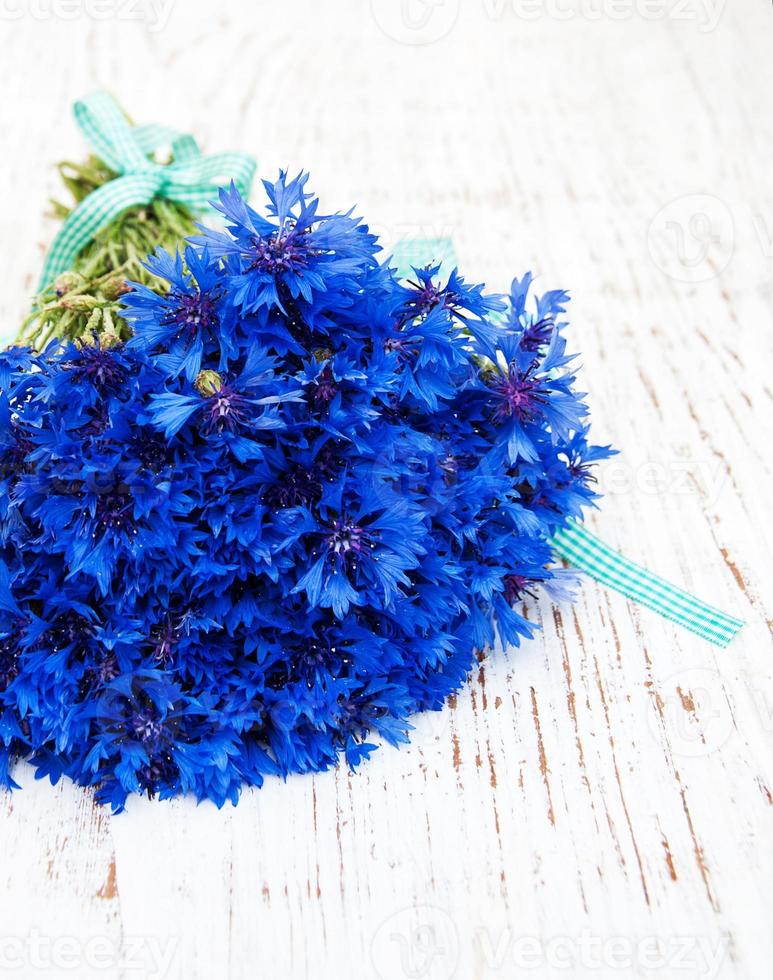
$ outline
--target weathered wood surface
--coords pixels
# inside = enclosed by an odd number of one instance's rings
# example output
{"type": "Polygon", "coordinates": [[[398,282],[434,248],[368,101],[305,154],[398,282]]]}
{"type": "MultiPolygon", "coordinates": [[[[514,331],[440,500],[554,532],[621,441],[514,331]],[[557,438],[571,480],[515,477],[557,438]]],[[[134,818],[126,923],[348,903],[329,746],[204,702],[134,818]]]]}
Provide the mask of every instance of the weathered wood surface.
{"type": "Polygon", "coordinates": [[[96,87],[111,87],[137,119],[166,121],[197,133],[207,148],[254,151],[264,173],[306,167],[331,209],[355,201],[390,242],[406,234],[453,234],[465,271],[505,288],[512,274],[532,267],[545,287],[572,287],[575,347],[580,348],[598,436],[623,450],[600,474],[607,498],[592,526],[612,544],[749,623],[725,653],[588,582],[575,608],[529,605],[543,632],[519,650],[496,651],[447,712],[418,720],[410,749],[381,751],[363,770],[270,782],[232,809],[133,801],[126,815],[112,819],[71,784],[50,788],[22,772],[23,792],[0,796],[0,970],[15,976],[226,978],[477,978],[522,976],[767,977],[773,948],[769,893],[773,868],[773,801],[770,576],[771,387],[773,214],[772,9],[764,0],[638,2],[449,0],[424,7],[417,0],[278,5],[232,0],[226,6],[180,0],[159,18],[131,19],[143,5],[6,2],[0,12],[2,325],[10,334],[25,307],[52,227],[38,215],[57,182],[50,165],[83,149],[68,112],[72,99],[96,87]]]}

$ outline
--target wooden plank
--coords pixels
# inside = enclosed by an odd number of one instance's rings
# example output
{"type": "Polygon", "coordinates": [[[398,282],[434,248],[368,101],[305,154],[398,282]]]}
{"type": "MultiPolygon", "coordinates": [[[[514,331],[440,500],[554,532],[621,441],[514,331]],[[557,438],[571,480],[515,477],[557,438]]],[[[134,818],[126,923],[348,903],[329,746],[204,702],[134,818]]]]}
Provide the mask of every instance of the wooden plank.
{"type": "Polygon", "coordinates": [[[606,498],[592,525],[610,544],[749,622],[742,636],[724,653],[587,582],[575,607],[556,609],[543,599],[526,608],[543,630],[519,650],[495,651],[447,711],[418,719],[410,748],[381,750],[362,770],[270,781],[232,809],[134,800],[125,816],[110,818],[74,787],[36,784],[23,768],[23,792],[0,797],[0,963],[22,976],[347,979],[554,976],[766,977],[773,948],[766,901],[773,859],[771,601],[765,593],[773,536],[767,519],[773,430],[770,382],[773,122],[762,101],[773,80],[770,8],[762,3],[662,5],[671,15],[647,20],[635,3],[600,7],[576,1],[571,20],[550,16],[572,5],[478,2],[438,5],[424,30],[444,35],[427,44],[380,0],[278,8],[237,0],[220,7],[188,0],[159,32],[117,3],[107,20],[36,15],[0,16],[3,215],[0,320],[9,334],[25,310],[52,226],[38,216],[46,197],[58,189],[50,164],[83,151],[68,114],[73,98],[106,84],[135,116],[195,130],[206,148],[254,151],[264,175],[305,166],[330,209],[356,202],[389,244],[406,235],[453,235],[465,272],[505,289],[510,277],[532,267],[544,287],[572,287],[573,345],[580,348],[598,436],[624,451],[599,474],[606,498]]]}

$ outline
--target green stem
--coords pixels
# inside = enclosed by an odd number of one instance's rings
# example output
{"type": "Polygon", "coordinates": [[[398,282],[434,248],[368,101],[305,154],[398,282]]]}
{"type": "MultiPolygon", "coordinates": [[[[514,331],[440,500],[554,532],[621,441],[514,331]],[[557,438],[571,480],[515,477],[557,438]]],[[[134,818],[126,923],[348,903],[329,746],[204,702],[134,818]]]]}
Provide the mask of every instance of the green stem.
{"type": "MultiPolygon", "coordinates": [[[[158,199],[147,205],[128,209],[101,230],[76,258],[72,270],[64,274],[37,296],[32,310],[22,323],[16,341],[41,349],[51,338],[78,339],[91,335],[94,323],[111,324],[113,331],[122,339],[128,339],[132,330],[121,314],[120,296],[125,290],[126,280],[138,282],[162,292],[165,288],[161,281],[149,273],[143,264],[148,254],[161,247],[174,251],[181,241],[195,232],[194,216],[188,208],[174,202],[158,199]]],[[[117,176],[95,157],[91,157],[84,163],[65,162],[59,165],[59,172],[73,199],[73,207],[100,186],[117,176]]],[[[63,220],[72,209],[53,201],[55,217],[63,220]]]]}

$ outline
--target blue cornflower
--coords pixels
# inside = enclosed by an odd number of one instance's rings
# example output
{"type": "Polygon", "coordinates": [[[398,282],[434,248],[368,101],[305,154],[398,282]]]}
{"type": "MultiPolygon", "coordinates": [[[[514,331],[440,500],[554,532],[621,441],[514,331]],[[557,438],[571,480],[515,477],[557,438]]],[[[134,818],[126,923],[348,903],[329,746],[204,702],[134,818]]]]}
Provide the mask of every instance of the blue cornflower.
{"type": "Polygon", "coordinates": [[[440,309],[461,320],[466,320],[472,317],[479,319],[506,310],[504,298],[496,294],[484,295],[484,286],[480,284],[468,285],[459,274],[457,269],[453,269],[443,286],[439,277],[441,263],[433,265],[413,268],[414,278],[407,281],[398,294],[404,299],[400,307],[400,314],[404,317],[426,316],[434,310],[440,309]]]}
{"type": "Polygon", "coordinates": [[[282,428],[286,424],[281,418],[278,408],[281,404],[302,399],[301,389],[290,388],[284,383],[273,386],[275,359],[258,348],[252,348],[249,353],[243,370],[233,379],[225,379],[213,371],[200,371],[193,390],[150,395],[149,416],[154,426],[163,431],[166,438],[171,439],[194,418],[204,435],[219,436],[241,461],[250,458],[260,458],[264,450],[255,438],[262,431],[282,428]]]}
{"type": "Polygon", "coordinates": [[[568,440],[574,431],[582,427],[588,409],[573,389],[575,378],[571,373],[559,373],[574,357],[565,355],[565,341],[556,329],[552,330],[549,346],[542,356],[534,356],[534,351],[522,348],[520,333],[502,329],[494,347],[486,338],[480,346],[490,362],[484,373],[483,382],[490,393],[488,400],[491,420],[502,427],[500,447],[505,449],[508,461],[512,466],[519,458],[532,463],[540,457],[535,440],[541,433],[548,432],[553,442],[568,440]]]}
{"type": "Polygon", "coordinates": [[[376,240],[351,213],[326,216],[318,215],[318,201],[305,190],[309,174],[300,174],[290,181],[283,171],[275,183],[263,181],[270,203],[267,218],[262,217],[243,200],[234,186],[221,190],[218,208],[228,221],[229,235],[202,228],[203,235],[196,240],[207,247],[213,256],[226,259],[231,281],[233,301],[245,315],[264,307],[276,307],[285,313],[288,300],[301,300],[312,304],[315,294],[322,292],[335,296],[336,290],[353,291],[356,287],[356,275],[375,262],[376,240]]]}
{"type": "Polygon", "coordinates": [[[133,324],[134,334],[128,344],[129,349],[165,354],[159,361],[172,376],[183,374],[191,383],[199,373],[205,356],[217,352],[219,369],[224,369],[235,352],[231,339],[234,322],[233,311],[226,299],[226,292],[221,269],[213,263],[205,250],[200,251],[189,245],[184,249],[184,258],[179,252],[173,257],[161,248],[145,265],[151,273],[168,281],[170,285],[168,292],[160,295],[146,286],[136,283],[123,298],[127,319],[133,324]]]}

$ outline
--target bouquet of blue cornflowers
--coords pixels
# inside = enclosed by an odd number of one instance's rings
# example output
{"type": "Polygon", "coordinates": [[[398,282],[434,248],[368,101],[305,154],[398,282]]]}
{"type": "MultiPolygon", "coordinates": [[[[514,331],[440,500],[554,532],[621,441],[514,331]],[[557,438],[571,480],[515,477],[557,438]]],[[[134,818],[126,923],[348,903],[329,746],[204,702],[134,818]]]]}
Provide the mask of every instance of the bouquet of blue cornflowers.
{"type": "Polygon", "coordinates": [[[377,259],[378,241],[352,213],[322,214],[304,176],[264,184],[269,202],[264,216],[251,208],[233,187],[219,196],[228,231],[203,230],[177,256],[159,250],[147,266],[164,291],[137,283],[122,299],[133,334],[126,342],[109,329],[78,341],[54,341],[41,352],[18,346],[0,354],[0,780],[13,787],[12,762],[23,757],[53,782],[65,774],[119,811],[131,792],[236,801],[243,784],[259,786],[265,775],[325,770],[343,755],[352,768],[373,751],[372,734],[395,745],[406,740],[413,712],[439,709],[496,637],[511,645],[533,633],[519,600],[538,587],[563,596],[562,571],[552,567],[550,538],[594,500],[592,465],[611,451],[588,443],[587,408],[577,390],[564,338],[566,292],[552,291],[527,304],[532,277],[514,281],[509,297],[496,296],[434,266],[416,268],[406,281],[377,259]]]}

